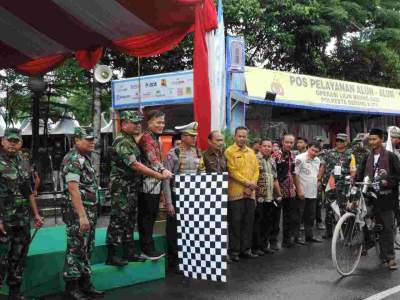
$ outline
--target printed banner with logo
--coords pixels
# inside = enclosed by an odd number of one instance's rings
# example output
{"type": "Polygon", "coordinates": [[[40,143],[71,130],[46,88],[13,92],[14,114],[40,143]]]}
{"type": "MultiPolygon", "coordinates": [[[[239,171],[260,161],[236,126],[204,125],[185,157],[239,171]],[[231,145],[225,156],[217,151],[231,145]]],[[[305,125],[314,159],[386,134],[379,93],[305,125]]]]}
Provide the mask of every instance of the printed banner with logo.
{"type": "Polygon", "coordinates": [[[400,90],[358,83],[304,75],[286,72],[276,71],[251,67],[246,67],[246,74],[245,72],[247,90],[250,99],[259,100],[264,100],[267,92],[271,92],[276,93],[276,97],[275,102],[289,105],[304,107],[310,107],[348,112],[364,112],[400,114],[400,90]]]}
{"type": "Polygon", "coordinates": [[[168,73],[146,76],[112,81],[112,92],[113,108],[122,108],[171,104],[174,102],[181,104],[182,103],[192,103],[193,99],[193,71],[184,71],[180,72],[168,73]],[[139,81],[140,83],[140,90],[139,87],[139,81]]]}

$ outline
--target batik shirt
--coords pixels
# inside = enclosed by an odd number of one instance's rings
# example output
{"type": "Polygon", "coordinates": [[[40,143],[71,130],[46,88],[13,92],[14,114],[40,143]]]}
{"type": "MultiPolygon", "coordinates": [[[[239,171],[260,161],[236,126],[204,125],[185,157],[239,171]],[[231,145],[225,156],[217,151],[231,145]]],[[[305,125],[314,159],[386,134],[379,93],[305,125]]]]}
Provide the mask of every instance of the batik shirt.
{"type": "Polygon", "coordinates": [[[277,178],[276,168],[276,164],[274,160],[270,158],[265,157],[259,153],[257,156],[259,163],[259,176],[257,184],[256,197],[257,202],[261,203],[266,202],[272,202],[274,196],[273,194],[274,182],[277,178]]]}
{"type": "Polygon", "coordinates": [[[292,152],[283,151],[285,152],[278,151],[278,152],[273,153],[272,157],[274,158],[276,164],[277,172],[277,176],[283,198],[292,198],[296,196],[293,175],[294,175],[295,161],[295,157],[292,152]]]}
{"type": "MultiPolygon", "coordinates": [[[[161,146],[159,140],[159,136],[149,131],[145,131],[142,137],[139,142],[139,146],[141,150],[142,154],[143,162],[146,166],[152,169],[157,172],[161,172],[165,169],[162,162],[162,157],[161,146]]],[[[161,191],[161,185],[162,181],[158,179],[148,176],[143,176],[142,193],[148,193],[158,195],[161,191]]]]}

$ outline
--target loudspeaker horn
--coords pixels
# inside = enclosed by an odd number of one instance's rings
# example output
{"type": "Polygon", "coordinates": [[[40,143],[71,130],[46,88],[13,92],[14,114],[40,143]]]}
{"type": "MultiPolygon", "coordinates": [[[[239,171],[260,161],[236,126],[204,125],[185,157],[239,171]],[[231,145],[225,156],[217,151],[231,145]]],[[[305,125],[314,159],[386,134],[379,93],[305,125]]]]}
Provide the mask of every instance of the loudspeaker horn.
{"type": "Polygon", "coordinates": [[[100,83],[105,83],[112,79],[112,70],[109,66],[103,65],[99,65],[95,67],[94,74],[94,78],[100,83]]]}

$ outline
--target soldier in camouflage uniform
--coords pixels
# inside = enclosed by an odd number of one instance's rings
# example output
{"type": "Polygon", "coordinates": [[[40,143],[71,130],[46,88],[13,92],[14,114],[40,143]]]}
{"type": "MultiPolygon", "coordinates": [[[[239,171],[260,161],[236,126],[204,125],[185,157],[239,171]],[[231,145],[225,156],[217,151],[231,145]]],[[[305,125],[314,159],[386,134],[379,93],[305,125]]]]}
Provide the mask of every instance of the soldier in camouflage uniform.
{"type": "Polygon", "coordinates": [[[394,154],[396,154],[400,161],[400,128],[398,127],[393,126],[393,128],[391,128],[391,133],[390,131],[392,145],[394,154]]]}
{"type": "MultiPolygon", "coordinates": [[[[181,133],[181,143],[179,147],[171,148],[164,163],[165,168],[174,174],[194,174],[204,172],[205,168],[201,150],[195,147],[196,145],[198,122],[194,122],[183,126],[175,127],[176,130],[181,133]]],[[[180,274],[181,272],[178,267],[178,253],[177,240],[178,236],[177,229],[177,219],[175,214],[176,204],[176,198],[173,179],[165,179],[163,185],[163,191],[166,202],[167,215],[166,234],[168,253],[168,260],[169,268],[180,274]]]]}
{"type": "Polygon", "coordinates": [[[354,157],[355,157],[357,174],[361,171],[360,170],[362,163],[368,156],[370,152],[368,148],[365,147],[364,142],[366,136],[367,135],[363,133],[359,133],[353,140],[352,145],[352,149],[354,157]]]}
{"type": "Polygon", "coordinates": [[[354,178],[355,177],[356,169],[355,159],[350,148],[348,149],[346,144],[348,137],[345,133],[339,133],[336,137],[336,147],[328,152],[325,159],[325,173],[322,182],[324,186],[328,186],[326,194],[326,215],[325,219],[326,231],[325,238],[331,238],[333,233],[333,229],[335,221],[335,217],[330,204],[337,199],[337,203],[341,208],[345,203],[346,187],[345,180],[346,176],[350,175],[354,178]],[[335,189],[329,191],[329,180],[332,175],[335,183],[335,189]]]}
{"type": "Polygon", "coordinates": [[[141,130],[141,126],[142,116],[136,111],[124,111],[120,113],[121,127],[121,132],[116,138],[113,143],[110,180],[111,208],[110,222],[107,231],[107,236],[108,256],[106,264],[118,266],[126,265],[130,261],[138,261],[142,262],[146,259],[135,254],[133,235],[135,229],[138,194],[140,190],[141,178],[142,174],[156,178],[160,180],[164,179],[162,174],[147,167],[140,162],[141,153],[135,137],[139,137],[141,130]],[[119,257],[116,250],[117,246],[123,244],[123,258],[119,257]]]}
{"type": "Polygon", "coordinates": [[[94,137],[88,128],[77,127],[74,129],[75,139],[75,147],[68,152],[63,159],[61,166],[62,174],[64,196],[62,208],[62,214],[63,220],[66,225],[67,237],[67,247],[63,275],[66,283],[65,292],[65,296],[70,299],[84,300],[91,298],[98,298],[104,296],[104,293],[96,290],[91,283],[90,279],[91,275],[91,267],[90,263],[91,255],[95,242],[95,232],[97,220],[99,212],[98,200],[97,196],[98,186],[96,181],[95,172],[91,161],[90,154],[94,149],[94,137]]]}
{"type": "Polygon", "coordinates": [[[23,166],[21,157],[19,151],[22,145],[22,137],[19,129],[9,128],[5,130],[0,153],[0,245],[1,249],[0,258],[0,285],[2,285],[6,276],[9,289],[9,299],[24,299],[20,292],[20,289],[24,267],[31,239],[30,234],[30,211],[29,206],[31,206],[34,217],[34,224],[37,229],[43,225],[43,221],[39,214],[30,182],[30,175],[23,166]]]}

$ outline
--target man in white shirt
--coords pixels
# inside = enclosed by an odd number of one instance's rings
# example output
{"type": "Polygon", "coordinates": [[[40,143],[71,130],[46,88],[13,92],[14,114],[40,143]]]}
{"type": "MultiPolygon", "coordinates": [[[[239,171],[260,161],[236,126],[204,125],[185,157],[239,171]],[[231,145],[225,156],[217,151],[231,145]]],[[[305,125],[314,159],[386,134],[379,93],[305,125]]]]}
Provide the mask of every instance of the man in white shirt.
{"type": "Polygon", "coordinates": [[[320,144],[316,142],[311,143],[307,152],[297,155],[295,162],[295,175],[294,179],[298,201],[304,201],[299,207],[299,209],[297,213],[298,221],[300,221],[304,212],[305,238],[305,242],[322,242],[321,240],[313,236],[313,227],[316,215],[316,204],[318,192],[318,187],[320,183],[319,173],[320,165],[320,159],[316,156],[320,151],[320,144]]]}

